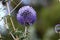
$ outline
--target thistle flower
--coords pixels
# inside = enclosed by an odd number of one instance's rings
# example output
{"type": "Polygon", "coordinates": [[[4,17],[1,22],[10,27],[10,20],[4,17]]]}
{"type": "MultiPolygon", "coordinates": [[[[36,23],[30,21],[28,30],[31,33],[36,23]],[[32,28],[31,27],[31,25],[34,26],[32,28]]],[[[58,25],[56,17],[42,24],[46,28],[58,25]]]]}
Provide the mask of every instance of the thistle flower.
{"type": "Polygon", "coordinates": [[[32,7],[28,6],[23,6],[25,7],[20,8],[17,15],[17,19],[19,23],[26,26],[29,25],[33,24],[36,20],[36,12],[32,7]]]}
{"type": "Polygon", "coordinates": [[[55,27],[55,32],[58,33],[60,32],[60,24],[57,24],[55,27]]]}

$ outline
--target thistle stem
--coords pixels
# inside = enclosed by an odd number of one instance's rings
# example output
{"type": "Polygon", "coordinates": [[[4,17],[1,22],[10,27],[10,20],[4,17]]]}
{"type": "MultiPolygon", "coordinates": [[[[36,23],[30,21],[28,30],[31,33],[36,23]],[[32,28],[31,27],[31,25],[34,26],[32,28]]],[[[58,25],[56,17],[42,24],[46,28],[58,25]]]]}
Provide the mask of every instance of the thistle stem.
{"type": "Polygon", "coordinates": [[[21,1],[21,2],[19,2],[15,8],[9,13],[11,13],[22,3],[22,0],[21,1]]]}
{"type": "Polygon", "coordinates": [[[15,39],[14,35],[10,32],[11,35],[14,40],[15,40],[15,39]]]}
{"type": "Polygon", "coordinates": [[[25,27],[25,38],[27,35],[28,28],[26,27],[25,27]]]}
{"type": "Polygon", "coordinates": [[[10,31],[10,34],[14,40],[19,40],[19,37],[17,35],[16,38],[14,36],[10,31]]]}
{"type": "MultiPolygon", "coordinates": [[[[10,12],[9,3],[7,2],[6,2],[8,10],[9,16],[10,16],[10,13],[11,13],[19,6],[21,2],[10,12]]],[[[16,29],[13,22],[12,18],[11,16],[10,18],[14,31],[15,33],[16,29]]],[[[19,38],[16,34],[16,39],[11,32],[10,33],[14,40],[19,40],[19,38]]]]}
{"type": "MultiPolygon", "coordinates": [[[[6,2],[9,14],[9,17],[11,12],[12,13],[19,5],[20,5],[22,1],[10,12],[9,4],[10,3],[6,2]]],[[[12,19],[11,16],[10,18],[14,31],[16,30],[12,19]]]]}
{"type": "MultiPolygon", "coordinates": [[[[9,16],[10,16],[10,11],[9,4],[10,3],[6,2],[8,10],[9,16]]],[[[14,31],[16,30],[12,19],[11,16],[10,18],[14,31]]]]}

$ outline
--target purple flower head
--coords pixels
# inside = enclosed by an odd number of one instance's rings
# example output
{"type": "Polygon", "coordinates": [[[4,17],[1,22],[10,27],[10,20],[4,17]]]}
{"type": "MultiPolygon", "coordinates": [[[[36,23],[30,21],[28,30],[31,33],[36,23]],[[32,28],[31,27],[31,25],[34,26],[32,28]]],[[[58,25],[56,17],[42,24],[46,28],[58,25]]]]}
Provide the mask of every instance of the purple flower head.
{"type": "Polygon", "coordinates": [[[55,32],[58,33],[60,32],[60,24],[57,24],[55,27],[55,32]]]}
{"type": "Polygon", "coordinates": [[[33,24],[36,20],[36,13],[34,9],[32,7],[28,6],[23,6],[25,7],[20,8],[17,15],[17,19],[19,23],[26,26],[29,25],[33,24]]]}

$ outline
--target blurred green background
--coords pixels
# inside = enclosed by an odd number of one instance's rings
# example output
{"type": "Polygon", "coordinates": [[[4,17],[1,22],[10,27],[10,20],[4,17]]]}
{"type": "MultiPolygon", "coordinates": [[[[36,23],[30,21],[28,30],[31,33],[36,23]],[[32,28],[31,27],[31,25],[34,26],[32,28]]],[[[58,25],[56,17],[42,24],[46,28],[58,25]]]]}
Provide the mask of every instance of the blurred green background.
{"type": "MultiPolygon", "coordinates": [[[[42,3],[40,3],[42,1],[38,0],[34,3],[32,2],[28,4],[26,4],[25,3],[23,4],[23,2],[20,5],[19,7],[17,7],[17,9],[13,13],[11,13],[11,17],[12,17],[15,27],[19,30],[21,30],[24,31],[24,27],[18,23],[18,21],[17,22],[16,15],[18,13],[18,10],[23,6],[28,5],[32,6],[36,11],[37,12],[37,19],[36,22],[33,25],[35,27],[35,30],[36,30],[36,35],[37,35],[37,37],[39,40],[58,40],[59,39],[59,35],[57,33],[55,33],[55,26],[56,24],[60,24],[60,3],[59,0],[43,0],[43,2],[42,3]],[[46,3],[46,4],[45,4],[46,3]]],[[[10,5],[12,9],[11,10],[20,2],[20,0],[14,0],[11,2],[11,5],[10,5]]],[[[8,18],[8,23],[11,31],[12,30],[13,32],[12,25],[10,19],[9,19],[10,17],[9,16],[6,17],[8,18]]],[[[11,39],[11,37],[9,37],[10,40],[13,40],[13,39],[11,39]]],[[[6,39],[6,40],[8,40],[8,39],[6,39]]],[[[32,0],[29,1],[32,1],[32,0]]],[[[6,37],[7,38],[8,36],[6,37]]],[[[33,0],[34,1],[34,0],[33,0]]],[[[5,39],[4,39],[5,40],[5,39]]]]}

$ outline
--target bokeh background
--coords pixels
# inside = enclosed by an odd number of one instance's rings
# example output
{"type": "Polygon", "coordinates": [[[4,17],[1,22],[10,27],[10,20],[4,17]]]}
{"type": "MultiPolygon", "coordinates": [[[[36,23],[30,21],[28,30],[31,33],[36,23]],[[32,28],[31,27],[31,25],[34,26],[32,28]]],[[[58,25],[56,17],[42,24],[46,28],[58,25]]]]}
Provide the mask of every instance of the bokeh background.
{"type": "MultiPolygon", "coordinates": [[[[60,24],[60,4],[59,0],[23,0],[21,4],[17,7],[15,11],[14,10],[12,14],[11,12],[11,16],[12,17],[15,28],[18,28],[16,29],[24,31],[24,27],[20,24],[18,22],[16,18],[16,14],[17,14],[19,9],[23,6],[29,5],[30,6],[31,6],[36,10],[37,18],[36,22],[34,23],[31,29],[34,29],[34,31],[33,30],[30,30],[34,32],[33,33],[37,36],[35,37],[33,34],[33,40],[58,40],[59,38],[58,32],[57,34],[55,31],[55,26],[56,24],[60,24]]],[[[10,4],[10,10],[14,9],[16,7],[14,6],[18,6],[16,5],[22,0],[12,0],[10,4]]],[[[14,31],[13,30],[11,22],[9,17],[10,17],[9,15],[8,17],[7,15],[8,20],[8,24],[10,29],[8,30],[12,31],[10,30],[14,31]]],[[[9,35],[7,35],[4,40],[9,40],[7,39],[12,40],[13,40],[11,36],[9,35]]],[[[13,32],[11,32],[15,35],[19,35],[18,33],[16,34],[13,32]]]]}

